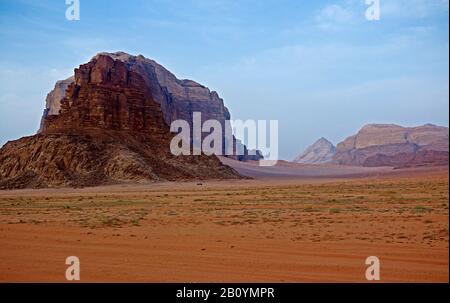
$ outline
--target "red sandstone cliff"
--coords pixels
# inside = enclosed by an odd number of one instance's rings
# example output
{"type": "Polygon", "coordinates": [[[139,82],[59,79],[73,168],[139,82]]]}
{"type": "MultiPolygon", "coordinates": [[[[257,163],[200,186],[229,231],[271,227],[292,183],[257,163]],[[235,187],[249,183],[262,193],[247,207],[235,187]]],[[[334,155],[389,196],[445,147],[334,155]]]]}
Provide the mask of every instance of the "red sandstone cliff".
{"type": "MultiPolygon", "coordinates": [[[[144,90],[151,94],[154,100],[159,104],[162,111],[165,122],[170,125],[172,121],[179,119],[187,120],[191,124],[193,112],[201,112],[202,116],[202,122],[212,119],[219,121],[225,128],[225,120],[230,120],[230,114],[223,101],[215,91],[211,91],[206,87],[192,80],[180,80],[173,74],[155,61],[146,58],[141,55],[133,56],[123,52],[118,52],[114,53],[101,53],[95,56],[94,59],[101,57],[109,57],[124,64],[129,71],[141,76],[142,80],[140,84],[144,90]]],[[[43,120],[48,114],[57,115],[61,106],[59,106],[64,96],[60,91],[64,91],[64,87],[71,78],[57,83],[57,84],[47,99],[47,105],[44,113],[43,120]]],[[[254,155],[249,155],[244,145],[245,154],[241,156],[231,156],[240,160],[258,160],[262,158],[258,152],[254,155]]],[[[239,141],[234,140],[234,144],[240,144],[239,141]]]]}
{"type": "Polygon", "coordinates": [[[234,170],[224,165],[214,156],[173,156],[169,151],[171,136],[160,103],[156,102],[142,75],[125,62],[106,55],[98,55],[94,59],[75,70],[74,80],[68,86],[57,113],[52,106],[57,103],[47,102],[47,113],[43,119],[40,134],[10,142],[0,149],[0,188],[14,188],[60,186],[91,186],[121,182],[137,182],[157,180],[173,180],[215,178],[241,178],[234,170]]]}

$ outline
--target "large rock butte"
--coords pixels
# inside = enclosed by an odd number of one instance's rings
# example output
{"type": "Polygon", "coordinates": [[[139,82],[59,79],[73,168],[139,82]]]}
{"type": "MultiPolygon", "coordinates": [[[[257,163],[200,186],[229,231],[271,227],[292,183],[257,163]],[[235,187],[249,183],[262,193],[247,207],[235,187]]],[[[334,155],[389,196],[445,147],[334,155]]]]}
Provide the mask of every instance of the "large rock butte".
{"type": "MultiPolygon", "coordinates": [[[[174,120],[181,119],[188,121],[192,125],[193,112],[201,112],[202,116],[202,122],[212,119],[219,121],[224,129],[226,120],[230,120],[230,114],[223,101],[215,91],[211,91],[206,87],[192,80],[180,80],[175,75],[153,60],[148,59],[141,55],[135,56],[122,52],[117,52],[113,53],[101,53],[95,56],[94,59],[101,57],[109,57],[124,63],[128,70],[140,75],[143,81],[142,86],[144,90],[154,98],[152,99],[159,104],[165,121],[169,126],[174,120]]],[[[67,86],[74,81],[73,77],[58,82],[53,91],[49,93],[43,117],[44,120],[48,115],[58,115],[67,86]]],[[[235,155],[230,157],[240,160],[258,160],[262,158],[259,151],[254,151],[250,152],[243,145],[244,155],[235,155]]],[[[233,138],[233,146],[241,144],[240,141],[233,138]]]]}
{"type": "Polygon", "coordinates": [[[449,161],[449,128],[428,124],[416,127],[404,127],[392,124],[370,124],[365,126],[356,134],[349,137],[337,145],[336,152],[333,158],[333,162],[337,164],[365,166],[384,166],[401,167],[418,166],[441,165],[448,165],[449,161]]]}
{"type": "MultiPolygon", "coordinates": [[[[75,72],[73,80],[68,86],[60,103],[61,90],[49,94],[45,114],[42,120],[40,132],[36,135],[9,142],[0,149],[0,189],[57,186],[91,186],[121,182],[135,182],[159,180],[177,180],[219,178],[241,178],[236,171],[222,164],[216,156],[173,156],[169,151],[171,136],[166,121],[185,114],[173,105],[173,101],[159,99],[149,87],[153,80],[143,76],[139,69],[151,68],[147,64],[139,65],[130,64],[118,57],[100,53],[88,63],[80,66],[75,72]],[[169,108],[166,112],[161,111],[161,107],[169,108]]],[[[205,95],[207,90],[193,83],[184,81],[172,90],[182,99],[188,94],[195,99],[205,95]]],[[[215,99],[215,94],[210,94],[211,101],[218,111],[206,110],[211,116],[226,118],[227,114],[220,99],[215,99]]],[[[66,80],[56,85],[57,89],[68,84],[66,80]]]]}

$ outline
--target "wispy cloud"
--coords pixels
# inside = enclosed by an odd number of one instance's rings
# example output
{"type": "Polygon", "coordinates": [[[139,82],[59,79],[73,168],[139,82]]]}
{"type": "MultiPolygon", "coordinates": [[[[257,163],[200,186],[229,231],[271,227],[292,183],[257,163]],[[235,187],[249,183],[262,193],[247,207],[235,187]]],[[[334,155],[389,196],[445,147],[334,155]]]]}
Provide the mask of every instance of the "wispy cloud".
{"type": "Polygon", "coordinates": [[[347,25],[354,22],[355,18],[355,13],[351,8],[347,6],[345,7],[341,5],[337,4],[326,5],[316,16],[315,19],[319,28],[326,30],[336,31],[347,25]]]}
{"type": "Polygon", "coordinates": [[[381,1],[381,12],[382,16],[393,19],[396,18],[421,19],[434,16],[440,14],[448,14],[449,8],[449,0],[393,0],[389,1],[381,1]]]}
{"type": "MultiPolygon", "coordinates": [[[[422,19],[439,15],[448,16],[449,6],[449,0],[380,0],[381,18],[382,21],[401,21],[407,19],[422,19]]],[[[365,21],[364,17],[365,11],[368,7],[364,0],[341,0],[334,3],[328,4],[321,8],[317,13],[315,17],[315,21],[318,27],[323,30],[338,31],[365,21]]]]}

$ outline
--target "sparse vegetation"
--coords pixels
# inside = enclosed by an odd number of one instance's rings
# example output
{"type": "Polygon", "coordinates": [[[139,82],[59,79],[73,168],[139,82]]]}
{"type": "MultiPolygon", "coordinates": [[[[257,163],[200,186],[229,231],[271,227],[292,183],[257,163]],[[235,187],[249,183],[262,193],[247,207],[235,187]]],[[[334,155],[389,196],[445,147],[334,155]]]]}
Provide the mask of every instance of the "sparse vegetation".
{"type": "Polygon", "coordinates": [[[330,211],[330,213],[337,214],[341,212],[341,209],[339,208],[331,208],[330,211]]]}
{"type": "Polygon", "coordinates": [[[259,230],[270,230],[270,236],[261,235],[264,239],[284,237],[286,233],[302,231],[302,235],[293,237],[290,241],[337,241],[348,240],[392,242],[420,241],[430,245],[442,238],[448,239],[448,178],[436,177],[437,178],[409,179],[354,180],[350,182],[343,182],[316,184],[290,184],[271,186],[210,186],[199,190],[195,183],[193,188],[179,188],[167,194],[167,189],[138,192],[122,192],[87,194],[73,193],[67,194],[18,196],[0,195],[0,223],[15,224],[52,224],[77,225],[88,228],[154,227],[174,224],[178,226],[200,226],[213,223],[217,228],[234,227],[250,228],[255,226],[259,230]],[[389,235],[373,239],[374,232],[389,235]],[[416,227],[417,222],[421,222],[426,231],[416,227]]]}

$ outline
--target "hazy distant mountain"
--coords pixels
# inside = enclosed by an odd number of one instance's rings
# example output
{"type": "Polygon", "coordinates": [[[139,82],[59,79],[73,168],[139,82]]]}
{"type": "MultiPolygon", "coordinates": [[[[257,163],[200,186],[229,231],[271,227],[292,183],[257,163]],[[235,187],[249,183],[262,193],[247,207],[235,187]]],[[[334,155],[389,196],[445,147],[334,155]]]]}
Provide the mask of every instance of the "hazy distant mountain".
{"type": "MultiPolygon", "coordinates": [[[[53,90],[47,95],[46,100],[46,105],[43,116],[44,118],[50,115],[58,115],[61,108],[61,102],[65,96],[67,88],[70,84],[74,82],[74,77],[72,76],[64,80],[57,81],[55,85],[53,90]]],[[[44,119],[42,119],[39,131],[40,133],[42,130],[44,119]]]]}
{"type": "Polygon", "coordinates": [[[332,159],[334,163],[339,164],[365,166],[388,166],[399,167],[412,166],[435,165],[448,165],[449,153],[449,128],[428,124],[416,127],[404,127],[392,124],[370,124],[365,126],[356,134],[349,137],[337,145],[336,152],[332,159]]]}
{"type": "Polygon", "coordinates": [[[312,145],[307,148],[304,152],[294,159],[294,162],[300,163],[311,164],[320,164],[327,163],[331,161],[336,149],[332,143],[323,137],[318,140],[312,145]]]}

